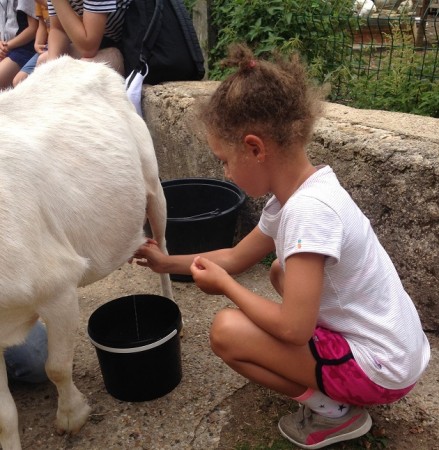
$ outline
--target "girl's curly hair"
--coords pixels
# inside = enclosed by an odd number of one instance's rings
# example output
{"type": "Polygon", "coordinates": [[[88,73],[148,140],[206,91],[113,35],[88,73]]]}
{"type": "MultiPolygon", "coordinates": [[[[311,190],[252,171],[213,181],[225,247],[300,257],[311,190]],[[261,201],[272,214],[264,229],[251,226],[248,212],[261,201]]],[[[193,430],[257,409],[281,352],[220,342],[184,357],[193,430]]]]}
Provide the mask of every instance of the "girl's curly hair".
{"type": "Polygon", "coordinates": [[[298,143],[305,144],[310,140],[315,121],[321,114],[322,90],[312,86],[309,82],[305,68],[296,54],[287,59],[277,54],[273,62],[256,59],[252,51],[244,44],[233,44],[229,49],[227,58],[222,61],[223,67],[236,67],[236,71],[222,82],[207,102],[200,109],[200,119],[205,125],[208,131],[229,142],[239,143],[245,135],[250,133],[270,138],[282,146],[298,143]]]}

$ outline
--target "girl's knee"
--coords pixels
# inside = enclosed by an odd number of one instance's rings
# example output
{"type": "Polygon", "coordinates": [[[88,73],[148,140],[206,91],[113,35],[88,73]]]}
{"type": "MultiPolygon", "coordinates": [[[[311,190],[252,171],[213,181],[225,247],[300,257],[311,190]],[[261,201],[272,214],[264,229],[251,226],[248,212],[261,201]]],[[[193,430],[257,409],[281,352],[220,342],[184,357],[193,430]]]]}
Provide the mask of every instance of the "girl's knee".
{"type": "Polygon", "coordinates": [[[123,56],[119,49],[112,47],[101,49],[95,57],[90,59],[95,62],[101,62],[106,63],[121,75],[124,75],[124,63],[123,56]]]}
{"type": "Polygon", "coordinates": [[[40,54],[40,55],[37,60],[36,65],[37,66],[38,66],[46,62],[47,62],[48,58],[48,53],[46,50],[44,53],[40,54]]]}
{"type": "Polygon", "coordinates": [[[231,309],[224,309],[217,313],[213,321],[210,331],[210,345],[213,352],[220,357],[226,353],[230,347],[230,342],[232,341],[237,329],[239,321],[239,315],[242,314],[239,310],[231,309]]]}
{"type": "Polygon", "coordinates": [[[14,77],[12,84],[14,88],[15,87],[20,83],[25,80],[28,76],[29,75],[25,72],[21,71],[14,77]]]}

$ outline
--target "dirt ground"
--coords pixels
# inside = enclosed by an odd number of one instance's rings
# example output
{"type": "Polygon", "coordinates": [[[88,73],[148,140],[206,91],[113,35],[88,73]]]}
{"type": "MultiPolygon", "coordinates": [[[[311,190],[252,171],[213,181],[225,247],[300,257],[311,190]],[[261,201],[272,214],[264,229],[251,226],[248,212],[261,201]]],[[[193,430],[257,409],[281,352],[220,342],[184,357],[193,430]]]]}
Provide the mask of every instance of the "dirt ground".
{"type": "MultiPolygon", "coordinates": [[[[184,333],[181,341],[183,380],[172,392],[156,400],[134,403],[120,401],[106,393],[95,351],[87,336],[87,322],[90,315],[98,306],[112,299],[135,293],[160,293],[158,277],[145,269],[128,264],[104,280],[79,290],[81,321],[74,362],[74,379],[78,387],[87,397],[92,407],[90,419],[76,436],[57,436],[53,425],[56,408],[56,388],[49,382],[38,385],[15,384],[10,387],[18,408],[23,449],[41,449],[58,450],[70,449],[93,450],[113,449],[156,450],[179,449],[259,450],[264,449],[290,449],[295,448],[281,437],[277,429],[278,418],[296,406],[286,398],[248,382],[225,366],[209,349],[208,332],[211,321],[217,311],[231,304],[222,296],[210,297],[201,292],[191,283],[173,283],[175,299],[181,310],[184,323],[184,333]]],[[[357,449],[430,450],[439,449],[438,419],[439,415],[439,396],[437,392],[439,374],[438,335],[428,333],[432,348],[432,361],[425,375],[414,390],[403,400],[391,406],[373,407],[370,411],[374,424],[370,433],[364,438],[330,447],[334,449],[357,449]]],[[[257,292],[275,300],[276,296],[267,282],[267,269],[262,265],[239,277],[242,283],[257,292]]]]}

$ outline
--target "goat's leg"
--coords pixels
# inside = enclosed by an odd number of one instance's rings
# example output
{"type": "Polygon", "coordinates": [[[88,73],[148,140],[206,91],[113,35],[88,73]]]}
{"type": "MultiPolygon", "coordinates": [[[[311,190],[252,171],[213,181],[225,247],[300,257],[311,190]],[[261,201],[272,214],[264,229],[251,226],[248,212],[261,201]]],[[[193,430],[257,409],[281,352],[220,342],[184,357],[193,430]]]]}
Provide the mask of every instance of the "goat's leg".
{"type": "MultiPolygon", "coordinates": [[[[162,188],[159,181],[157,179],[157,184],[154,191],[149,194],[147,200],[147,216],[150,228],[154,239],[157,241],[160,248],[165,254],[168,254],[165,237],[166,223],[166,199],[162,188]]],[[[163,295],[168,298],[173,299],[172,287],[169,274],[160,274],[161,286],[163,295]]]]}
{"type": "Polygon", "coordinates": [[[6,367],[2,349],[0,349],[0,443],[3,450],[21,450],[20,438],[18,428],[18,418],[16,406],[9,390],[6,367]]]}
{"type": "Polygon", "coordinates": [[[46,364],[46,371],[49,378],[56,386],[58,391],[58,407],[56,421],[57,430],[61,433],[66,432],[74,434],[80,430],[87,420],[90,409],[84,396],[75,386],[72,379],[72,375],[74,348],[74,343],[79,322],[79,308],[76,287],[72,287],[61,294],[50,302],[50,307],[41,312],[42,317],[46,324],[48,337],[48,358],[46,364]]]}

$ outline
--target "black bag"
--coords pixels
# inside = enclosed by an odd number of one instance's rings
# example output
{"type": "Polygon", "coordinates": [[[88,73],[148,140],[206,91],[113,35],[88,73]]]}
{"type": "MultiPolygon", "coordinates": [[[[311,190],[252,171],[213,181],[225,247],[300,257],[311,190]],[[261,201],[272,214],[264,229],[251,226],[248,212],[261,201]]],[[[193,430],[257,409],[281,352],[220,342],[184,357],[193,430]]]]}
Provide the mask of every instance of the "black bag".
{"type": "Polygon", "coordinates": [[[183,0],[132,0],[125,17],[121,45],[121,49],[124,59],[126,77],[134,78],[134,71],[139,72],[143,75],[147,74],[143,83],[154,84],[166,81],[201,80],[205,74],[204,59],[192,21],[184,5],[183,0]]]}

